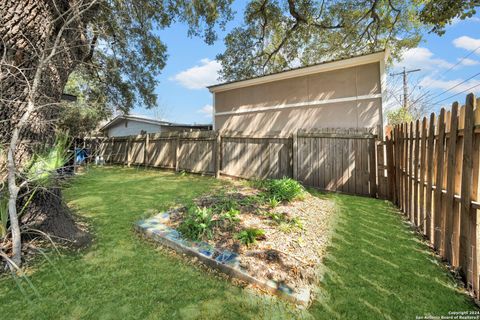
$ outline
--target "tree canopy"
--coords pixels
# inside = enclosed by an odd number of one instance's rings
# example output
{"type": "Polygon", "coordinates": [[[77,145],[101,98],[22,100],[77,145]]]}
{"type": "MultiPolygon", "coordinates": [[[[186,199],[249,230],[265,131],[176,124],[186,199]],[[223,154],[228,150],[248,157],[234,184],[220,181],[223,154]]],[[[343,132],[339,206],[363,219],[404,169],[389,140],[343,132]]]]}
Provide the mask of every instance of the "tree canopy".
{"type": "Polygon", "coordinates": [[[110,106],[125,111],[131,109],[134,105],[139,106],[152,107],[156,105],[156,97],[154,90],[157,83],[156,77],[165,66],[167,58],[167,46],[160,40],[159,31],[170,26],[176,22],[186,23],[188,27],[188,35],[193,36],[201,36],[207,44],[212,44],[216,39],[215,27],[222,28],[232,17],[231,0],[187,1],[159,0],[109,0],[100,2],[92,12],[94,16],[87,32],[91,39],[91,54],[82,66],[76,73],[89,80],[86,84],[94,82],[95,87],[85,87],[90,93],[104,98],[104,102],[110,106]]]}
{"type": "Polygon", "coordinates": [[[225,40],[226,51],[217,57],[222,63],[222,77],[226,80],[235,80],[279,71],[297,66],[303,66],[333,59],[391,48],[394,56],[398,55],[402,49],[414,47],[418,44],[425,27],[419,20],[417,13],[422,1],[412,0],[380,0],[366,1],[348,0],[330,1],[326,0],[318,1],[304,0],[300,1],[288,0],[253,0],[247,5],[244,24],[230,32],[225,40]]]}
{"type": "Polygon", "coordinates": [[[247,6],[244,15],[244,23],[230,32],[225,39],[226,51],[216,57],[222,64],[221,76],[228,81],[237,80],[280,71],[294,67],[309,65],[329,60],[391,48],[392,58],[399,58],[403,51],[417,46],[425,32],[429,30],[442,34],[445,27],[456,17],[463,19],[475,15],[475,7],[479,5],[479,0],[458,1],[454,0],[371,0],[367,1],[347,0],[251,0],[247,6]]]}
{"type": "Polygon", "coordinates": [[[437,0],[433,1],[429,1],[423,8],[420,13],[420,18],[423,23],[432,25],[431,31],[441,35],[445,34],[445,28],[448,24],[452,23],[454,19],[458,19],[463,20],[467,18],[471,18],[476,12],[476,7],[480,6],[480,0],[437,0]]]}

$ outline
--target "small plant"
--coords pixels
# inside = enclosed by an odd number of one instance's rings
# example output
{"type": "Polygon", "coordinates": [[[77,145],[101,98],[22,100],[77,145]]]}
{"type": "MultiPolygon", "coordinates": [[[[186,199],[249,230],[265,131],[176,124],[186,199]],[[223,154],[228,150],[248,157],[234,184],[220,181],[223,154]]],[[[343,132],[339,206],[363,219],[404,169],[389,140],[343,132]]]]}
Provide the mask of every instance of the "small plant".
{"type": "Polygon", "coordinates": [[[178,231],[184,236],[192,240],[198,240],[204,238],[212,238],[212,229],[214,225],[213,220],[213,215],[211,210],[207,208],[200,208],[197,206],[190,206],[187,211],[185,219],[181,223],[178,228],[178,231]]]}
{"type": "Polygon", "coordinates": [[[303,229],[303,223],[300,218],[296,217],[295,217],[291,219],[287,222],[291,225],[297,228],[302,229],[303,229]]]}
{"type": "Polygon", "coordinates": [[[285,222],[286,220],[285,215],[281,213],[273,212],[268,212],[264,214],[275,222],[278,223],[285,222]]]}
{"type": "Polygon", "coordinates": [[[240,210],[231,208],[233,209],[231,209],[225,212],[220,215],[220,218],[227,221],[231,223],[236,223],[240,220],[238,216],[240,214],[240,210]]]}
{"type": "Polygon", "coordinates": [[[256,206],[265,203],[265,195],[263,194],[259,194],[255,195],[250,195],[240,200],[239,203],[240,204],[243,206],[256,206]]]}
{"type": "Polygon", "coordinates": [[[269,198],[268,198],[267,202],[270,207],[272,208],[276,208],[280,203],[280,201],[274,196],[269,198]]]}
{"type": "Polygon", "coordinates": [[[215,205],[214,204],[213,210],[217,213],[227,212],[233,210],[238,210],[239,205],[238,201],[230,196],[227,196],[223,195],[215,205]]]}
{"type": "Polygon", "coordinates": [[[280,223],[278,229],[279,227],[279,230],[285,233],[289,233],[294,231],[295,230],[299,229],[303,229],[303,224],[301,220],[299,218],[295,217],[295,218],[290,219],[280,223]]]}
{"type": "Polygon", "coordinates": [[[58,170],[64,167],[65,164],[68,160],[68,147],[70,143],[68,135],[69,134],[58,132],[56,138],[54,145],[33,156],[27,168],[26,175],[29,180],[35,185],[44,187],[50,185],[58,170]]]}
{"type": "Polygon", "coordinates": [[[288,178],[283,178],[281,179],[277,179],[267,180],[262,183],[262,187],[265,191],[267,195],[270,199],[275,198],[279,202],[289,202],[293,200],[302,198],[304,193],[304,189],[302,185],[298,182],[292,179],[288,178]]]}
{"type": "Polygon", "coordinates": [[[252,228],[248,228],[239,232],[236,236],[236,237],[240,242],[248,247],[250,245],[256,243],[257,240],[264,239],[265,237],[265,231],[261,229],[252,228]]]}
{"type": "Polygon", "coordinates": [[[7,233],[8,213],[8,199],[7,197],[0,194],[0,239],[4,238],[5,237],[7,233]]]}
{"type": "Polygon", "coordinates": [[[178,173],[179,176],[184,177],[188,174],[187,173],[185,170],[180,170],[178,173]]]}

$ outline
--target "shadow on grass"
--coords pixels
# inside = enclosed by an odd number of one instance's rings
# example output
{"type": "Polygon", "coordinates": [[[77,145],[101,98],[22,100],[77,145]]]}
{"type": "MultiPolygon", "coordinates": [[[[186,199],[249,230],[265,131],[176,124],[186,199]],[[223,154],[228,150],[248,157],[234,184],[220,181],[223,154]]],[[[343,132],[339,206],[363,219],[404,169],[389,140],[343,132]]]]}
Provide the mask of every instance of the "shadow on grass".
{"type": "Polygon", "coordinates": [[[89,221],[95,235],[93,246],[83,251],[52,259],[65,279],[65,287],[48,264],[39,262],[29,274],[40,294],[40,298],[32,298],[31,304],[20,294],[13,281],[7,277],[0,278],[0,313],[4,319],[200,319],[286,319],[299,318],[316,319],[349,318],[369,319],[382,317],[404,319],[423,314],[444,314],[450,310],[466,310],[475,308],[471,302],[456,291],[454,282],[440,266],[426,248],[410,231],[392,207],[381,201],[359,197],[314,193],[314,195],[337,202],[336,229],[322,271],[323,276],[318,291],[318,298],[308,310],[299,310],[280,300],[234,286],[228,281],[205,272],[165,253],[135,234],[132,228],[134,222],[148,215],[151,209],[161,210],[224,186],[227,182],[194,175],[181,176],[171,172],[138,168],[91,168],[85,175],[76,178],[64,192],[70,206],[89,221]]]}
{"type": "Polygon", "coordinates": [[[334,235],[322,268],[322,278],[318,291],[318,298],[309,310],[311,314],[322,314],[337,318],[345,318],[372,319],[376,318],[397,319],[413,319],[417,316],[430,315],[448,315],[448,311],[476,310],[476,305],[465,295],[460,293],[455,281],[427,247],[409,227],[391,204],[380,200],[343,195],[325,195],[320,196],[336,200],[338,212],[334,235]]]}

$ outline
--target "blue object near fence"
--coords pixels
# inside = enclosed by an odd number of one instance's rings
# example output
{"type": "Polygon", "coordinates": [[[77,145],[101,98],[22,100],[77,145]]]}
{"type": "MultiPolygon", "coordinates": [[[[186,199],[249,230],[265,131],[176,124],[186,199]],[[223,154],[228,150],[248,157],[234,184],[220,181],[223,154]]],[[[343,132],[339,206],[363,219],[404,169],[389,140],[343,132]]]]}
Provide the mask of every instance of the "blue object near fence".
{"type": "Polygon", "coordinates": [[[83,164],[86,160],[88,156],[86,149],[82,148],[76,148],[75,151],[75,163],[78,164],[83,164]]]}

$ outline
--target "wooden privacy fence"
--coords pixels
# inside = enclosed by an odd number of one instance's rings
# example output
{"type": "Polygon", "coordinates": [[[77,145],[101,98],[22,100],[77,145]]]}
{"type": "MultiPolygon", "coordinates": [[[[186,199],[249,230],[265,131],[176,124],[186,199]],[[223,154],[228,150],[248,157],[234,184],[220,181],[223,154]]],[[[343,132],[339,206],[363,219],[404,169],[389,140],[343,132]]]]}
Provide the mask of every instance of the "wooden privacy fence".
{"type": "Polygon", "coordinates": [[[96,153],[103,156],[106,162],[133,165],[141,165],[210,174],[217,176],[221,174],[240,178],[273,178],[292,177],[306,185],[325,190],[376,196],[375,136],[367,130],[349,129],[325,129],[314,131],[301,131],[290,136],[274,135],[245,135],[240,133],[207,131],[176,133],[162,133],[134,136],[109,138],[99,142],[90,141],[94,145],[99,145],[96,153]]]}
{"type": "Polygon", "coordinates": [[[307,132],[300,130],[294,138],[294,178],[306,185],[329,191],[338,191],[351,194],[376,196],[376,159],[375,152],[376,136],[367,130],[351,129],[328,129],[307,132]]]}
{"type": "Polygon", "coordinates": [[[466,281],[467,287],[479,296],[479,274],[480,248],[477,244],[480,230],[477,226],[480,206],[479,197],[480,110],[473,94],[467,96],[465,105],[459,108],[458,103],[454,103],[450,112],[442,108],[439,115],[432,114],[429,119],[425,118],[421,121],[406,123],[393,127],[385,142],[378,147],[378,171],[379,195],[393,201],[409,219],[427,238],[440,255],[459,271],[466,281]]]}

